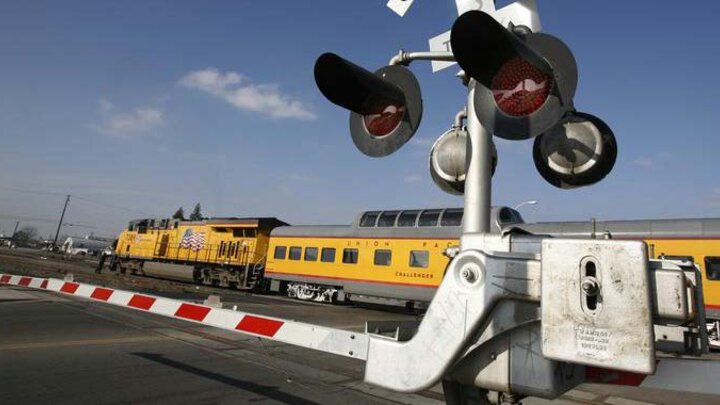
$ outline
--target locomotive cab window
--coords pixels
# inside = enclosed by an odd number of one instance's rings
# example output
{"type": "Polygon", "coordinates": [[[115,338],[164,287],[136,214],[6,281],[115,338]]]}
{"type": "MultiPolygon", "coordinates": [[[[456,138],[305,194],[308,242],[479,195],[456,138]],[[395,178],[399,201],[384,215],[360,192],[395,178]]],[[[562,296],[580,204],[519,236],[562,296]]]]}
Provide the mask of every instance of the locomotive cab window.
{"type": "Polygon", "coordinates": [[[297,246],[292,246],[294,247],[290,247],[289,256],[289,260],[300,260],[301,258],[302,248],[297,246]]]}
{"type": "Polygon", "coordinates": [[[321,261],[324,262],[334,262],[335,260],[335,248],[323,248],[321,252],[321,261]]]}
{"type": "Polygon", "coordinates": [[[274,254],[274,258],[284,260],[286,255],[286,250],[287,250],[286,246],[276,246],[275,249],[274,254]]]}
{"type": "Polygon", "coordinates": [[[358,261],[358,249],[355,249],[347,248],[343,250],[343,260],[342,258],[343,263],[350,264],[356,264],[358,261]]]}
{"type": "Polygon", "coordinates": [[[720,257],[705,257],[705,268],[707,279],[712,281],[716,281],[720,280],[720,257]]]}
{"type": "Polygon", "coordinates": [[[391,250],[380,250],[380,249],[375,251],[374,260],[374,264],[380,266],[388,266],[391,264],[392,252],[391,250]]]}
{"type": "Polygon", "coordinates": [[[428,268],[429,264],[429,251],[418,251],[412,250],[414,251],[410,251],[409,260],[409,266],[411,267],[424,268],[428,268]]]}
{"type": "Polygon", "coordinates": [[[318,248],[316,247],[308,247],[306,248],[305,249],[305,253],[304,260],[307,261],[317,261],[318,255],[318,248]]]}

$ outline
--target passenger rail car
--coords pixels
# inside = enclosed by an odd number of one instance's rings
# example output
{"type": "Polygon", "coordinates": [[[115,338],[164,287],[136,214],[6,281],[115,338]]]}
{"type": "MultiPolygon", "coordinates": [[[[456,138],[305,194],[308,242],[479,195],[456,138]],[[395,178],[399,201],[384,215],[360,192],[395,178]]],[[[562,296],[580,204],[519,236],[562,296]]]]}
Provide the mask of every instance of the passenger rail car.
{"type": "Polygon", "coordinates": [[[247,289],[255,287],[263,281],[262,274],[270,231],[275,227],[287,224],[274,218],[217,218],[199,221],[184,221],[165,219],[143,219],[130,222],[128,228],[120,234],[116,248],[116,264],[123,273],[128,272],[139,274],[212,285],[247,289]]]}
{"type": "MultiPolygon", "coordinates": [[[[346,300],[382,304],[424,307],[429,303],[442,279],[450,258],[443,254],[448,247],[457,245],[461,231],[462,209],[428,209],[396,211],[371,211],[360,214],[351,226],[287,226],[272,230],[265,275],[270,281],[270,289],[296,298],[329,302],[346,300]]],[[[503,227],[521,223],[522,219],[517,212],[504,206],[492,209],[493,232],[499,232],[503,227]]]]}

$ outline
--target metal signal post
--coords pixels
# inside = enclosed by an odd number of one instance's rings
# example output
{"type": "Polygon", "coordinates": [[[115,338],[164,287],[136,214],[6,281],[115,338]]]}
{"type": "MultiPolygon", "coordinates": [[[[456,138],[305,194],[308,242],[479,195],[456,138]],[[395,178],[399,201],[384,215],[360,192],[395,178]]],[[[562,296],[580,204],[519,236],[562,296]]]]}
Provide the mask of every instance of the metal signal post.
{"type": "Polygon", "coordinates": [[[471,79],[468,84],[467,127],[469,142],[467,143],[466,162],[467,167],[465,180],[463,234],[474,233],[485,233],[490,232],[490,217],[492,186],[492,135],[483,127],[478,118],[474,107],[475,91],[475,82],[471,79]]]}

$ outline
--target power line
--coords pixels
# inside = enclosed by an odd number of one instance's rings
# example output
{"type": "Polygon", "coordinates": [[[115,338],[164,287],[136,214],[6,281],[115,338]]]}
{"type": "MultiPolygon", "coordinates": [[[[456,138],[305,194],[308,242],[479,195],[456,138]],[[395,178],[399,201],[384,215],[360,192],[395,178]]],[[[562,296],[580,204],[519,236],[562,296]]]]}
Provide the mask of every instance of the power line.
{"type": "Polygon", "coordinates": [[[46,191],[34,190],[21,189],[12,187],[0,186],[0,189],[3,189],[16,192],[32,194],[49,195],[67,195],[65,194],[67,193],[46,191]]]}
{"type": "MultiPolygon", "coordinates": [[[[8,215],[4,214],[0,214],[0,218],[10,219],[19,221],[28,222],[55,223],[58,221],[55,219],[44,218],[38,217],[22,216],[8,215]]],[[[77,223],[63,223],[63,226],[72,227],[86,228],[93,229],[98,229],[97,227],[90,225],[83,224],[77,223]]]]}
{"type": "MultiPolygon", "coordinates": [[[[79,195],[75,194],[71,194],[72,198],[92,203],[109,208],[135,213],[140,215],[153,217],[155,215],[143,211],[132,208],[106,203],[79,195]]],[[[12,187],[0,186],[0,190],[1,189],[22,193],[44,195],[67,195],[67,193],[36,190],[23,189],[17,188],[12,187]]]]}
{"type": "Polygon", "coordinates": [[[92,203],[110,208],[112,208],[129,212],[137,213],[141,215],[148,216],[154,216],[146,212],[135,209],[106,203],[73,194],[72,197],[76,199],[92,203]]]}

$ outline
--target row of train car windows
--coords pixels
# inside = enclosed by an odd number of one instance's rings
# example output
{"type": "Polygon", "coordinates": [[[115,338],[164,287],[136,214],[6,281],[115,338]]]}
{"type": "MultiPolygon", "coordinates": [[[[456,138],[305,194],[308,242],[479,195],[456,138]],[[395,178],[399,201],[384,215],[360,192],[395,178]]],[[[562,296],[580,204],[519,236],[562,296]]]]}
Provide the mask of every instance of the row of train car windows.
{"type": "Polygon", "coordinates": [[[360,223],[360,227],[392,227],[396,226],[401,227],[433,227],[438,226],[438,221],[440,226],[462,226],[463,209],[432,209],[430,210],[381,211],[366,212],[361,218],[360,223]]]}
{"type": "MultiPolygon", "coordinates": [[[[305,247],[304,257],[302,254],[302,247],[296,246],[290,246],[288,255],[288,248],[285,246],[275,246],[274,258],[280,260],[286,259],[299,261],[301,258],[305,261],[318,261],[318,247],[305,247]]],[[[422,250],[414,250],[409,253],[409,267],[426,268],[429,266],[429,252],[422,250]]],[[[392,261],[392,251],[385,249],[377,249],[374,253],[374,257],[373,264],[379,266],[390,266],[392,261]]],[[[358,249],[354,248],[344,248],[342,254],[342,263],[349,264],[354,264],[358,263],[359,253],[358,249]]],[[[322,248],[320,251],[320,262],[335,263],[336,248],[322,248]]]]}

